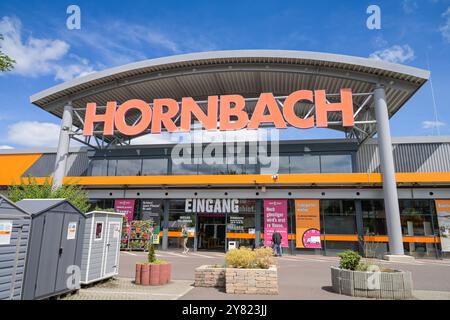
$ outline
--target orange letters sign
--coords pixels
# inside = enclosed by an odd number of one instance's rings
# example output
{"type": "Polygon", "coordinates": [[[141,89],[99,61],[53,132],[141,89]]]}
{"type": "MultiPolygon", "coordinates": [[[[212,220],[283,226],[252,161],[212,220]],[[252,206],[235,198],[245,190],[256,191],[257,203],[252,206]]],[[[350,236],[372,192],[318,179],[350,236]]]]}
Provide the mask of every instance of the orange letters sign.
{"type": "Polygon", "coordinates": [[[152,108],[145,101],[137,99],[129,100],[117,107],[117,102],[112,101],[107,103],[105,111],[99,114],[95,103],[87,103],[83,134],[90,137],[94,134],[95,123],[103,123],[103,136],[113,136],[115,131],[127,136],[136,136],[148,131],[152,133],[160,133],[164,127],[169,132],[189,132],[191,128],[191,121],[194,116],[206,130],[214,130],[227,131],[245,129],[257,129],[263,124],[273,124],[276,129],[286,129],[288,125],[302,129],[317,127],[324,128],[328,126],[328,112],[340,112],[342,116],[342,126],[351,128],[354,124],[354,119],[352,95],[351,89],[340,89],[341,101],[337,103],[329,103],[326,98],[325,90],[303,90],[295,91],[286,98],[281,109],[272,93],[261,93],[251,117],[247,112],[244,96],[237,95],[209,96],[207,104],[207,112],[203,110],[193,98],[189,97],[182,98],[181,107],[175,99],[154,99],[152,108]],[[313,113],[306,118],[299,117],[295,112],[295,104],[302,102],[315,103],[315,117],[313,113]],[[126,116],[131,110],[140,114],[139,121],[132,124],[126,123],[126,116]],[[174,122],[179,116],[180,122],[179,128],[174,122]]]}

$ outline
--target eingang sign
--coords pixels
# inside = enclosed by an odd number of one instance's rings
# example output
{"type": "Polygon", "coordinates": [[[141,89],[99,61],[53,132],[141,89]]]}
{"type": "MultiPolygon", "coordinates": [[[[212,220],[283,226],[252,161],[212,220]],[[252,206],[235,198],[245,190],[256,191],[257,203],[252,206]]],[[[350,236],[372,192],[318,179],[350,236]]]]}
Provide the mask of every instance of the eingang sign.
{"type": "Polygon", "coordinates": [[[205,113],[195,100],[190,97],[182,98],[181,105],[174,99],[154,99],[152,108],[147,102],[137,99],[129,100],[117,107],[117,102],[113,101],[108,102],[104,114],[98,114],[96,103],[88,103],[85,114],[83,135],[91,137],[94,133],[94,124],[103,123],[103,136],[113,136],[116,129],[121,134],[128,136],[137,136],[149,130],[153,133],[160,133],[164,127],[168,132],[189,132],[191,128],[191,121],[194,116],[206,130],[214,130],[227,131],[245,129],[258,129],[262,123],[271,123],[278,129],[284,129],[289,125],[301,129],[313,128],[315,124],[319,128],[328,128],[328,121],[327,116],[328,112],[342,112],[342,127],[354,127],[353,101],[351,89],[340,89],[341,103],[328,103],[325,90],[301,90],[293,92],[285,99],[281,111],[273,93],[261,93],[251,116],[247,113],[245,98],[240,95],[232,95],[212,96],[208,97],[207,112],[205,113]],[[315,113],[303,118],[297,116],[294,109],[295,105],[302,101],[315,104],[315,113]],[[126,122],[126,114],[134,109],[140,111],[140,121],[131,125],[126,122]],[[178,127],[175,122],[177,117],[181,119],[178,127]]]}

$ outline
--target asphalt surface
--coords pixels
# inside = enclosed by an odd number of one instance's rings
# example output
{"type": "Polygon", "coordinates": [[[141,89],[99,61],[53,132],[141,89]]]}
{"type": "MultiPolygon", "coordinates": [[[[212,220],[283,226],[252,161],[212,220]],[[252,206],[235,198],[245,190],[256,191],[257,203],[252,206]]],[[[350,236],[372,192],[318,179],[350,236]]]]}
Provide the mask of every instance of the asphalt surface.
{"type": "MultiPolygon", "coordinates": [[[[226,300],[253,299],[296,299],[329,299],[333,300],[352,299],[351,297],[341,295],[331,292],[331,283],[330,266],[338,266],[338,258],[332,257],[302,255],[292,256],[287,255],[277,259],[279,282],[279,295],[275,296],[251,295],[230,295],[223,292],[223,290],[212,288],[194,288],[180,297],[180,299],[207,300],[222,299],[226,300]]],[[[419,299],[435,298],[442,299],[450,299],[450,260],[417,260],[411,263],[391,263],[386,261],[376,260],[378,264],[392,268],[411,271],[413,276],[414,290],[418,290],[419,299]]],[[[225,254],[216,252],[189,252],[186,256],[179,251],[157,251],[158,258],[172,262],[172,279],[194,281],[195,267],[207,264],[223,264],[225,254]]],[[[135,263],[146,259],[146,252],[122,252],[120,263],[120,277],[130,278],[134,277],[135,263]]]]}

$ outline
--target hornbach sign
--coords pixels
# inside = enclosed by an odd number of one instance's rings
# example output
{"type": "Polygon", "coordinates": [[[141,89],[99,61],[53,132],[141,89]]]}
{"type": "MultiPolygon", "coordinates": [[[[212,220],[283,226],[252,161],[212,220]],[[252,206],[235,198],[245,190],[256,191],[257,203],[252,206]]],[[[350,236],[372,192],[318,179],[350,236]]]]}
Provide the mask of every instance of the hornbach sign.
{"type": "Polygon", "coordinates": [[[103,114],[97,113],[96,103],[88,103],[85,114],[83,135],[91,137],[94,133],[94,127],[96,123],[103,123],[103,136],[113,136],[116,130],[122,135],[131,136],[136,136],[148,131],[157,134],[164,128],[169,132],[190,132],[192,116],[196,118],[206,130],[214,130],[227,131],[245,129],[258,129],[261,124],[272,124],[278,129],[284,129],[289,125],[301,129],[306,129],[315,127],[322,128],[328,127],[327,112],[342,112],[342,127],[354,127],[353,101],[351,89],[340,89],[340,103],[328,103],[325,90],[301,90],[293,92],[285,99],[281,111],[273,93],[262,93],[258,99],[251,117],[246,110],[246,102],[244,97],[240,95],[209,96],[207,102],[207,112],[205,113],[195,100],[191,97],[182,98],[180,111],[180,105],[176,100],[167,98],[161,99],[154,99],[152,108],[146,101],[135,99],[129,100],[118,106],[116,101],[109,101],[103,114]],[[301,118],[295,114],[294,106],[300,102],[306,102],[315,104],[315,113],[305,118],[301,118]],[[126,123],[126,114],[133,110],[137,110],[140,114],[140,119],[137,123],[131,124],[126,123]],[[174,122],[179,118],[179,126],[174,122]]]}

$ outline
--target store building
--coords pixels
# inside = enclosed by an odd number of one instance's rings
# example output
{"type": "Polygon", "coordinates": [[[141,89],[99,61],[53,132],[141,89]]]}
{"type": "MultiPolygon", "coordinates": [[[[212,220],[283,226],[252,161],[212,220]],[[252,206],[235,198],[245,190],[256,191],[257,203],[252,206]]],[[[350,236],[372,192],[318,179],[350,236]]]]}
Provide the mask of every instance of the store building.
{"type": "MultiPolygon", "coordinates": [[[[183,55],[145,61],[103,71],[56,86],[30,97],[32,103],[62,119],[58,149],[4,150],[0,151],[0,185],[4,188],[31,174],[41,182],[51,175],[53,184],[76,183],[85,186],[94,206],[126,211],[129,221],[151,221],[160,237],[154,240],[163,249],[180,248],[181,226],[188,227],[190,238],[188,245],[196,250],[225,250],[232,247],[270,245],[270,234],[276,229],[282,233],[284,250],[292,254],[333,254],[346,249],[398,259],[408,256],[440,258],[450,249],[446,239],[450,226],[450,137],[390,138],[389,120],[429,78],[428,71],[368,59],[320,53],[289,51],[225,51],[183,55]],[[263,150],[250,141],[238,144],[229,152],[226,144],[216,147],[212,158],[211,143],[147,145],[131,145],[132,138],[162,131],[189,131],[199,125],[208,130],[254,129],[260,127],[297,127],[299,140],[263,143],[263,150]],[[301,131],[314,126],[345,132],[345,139],[301,140],[301,131]],[[276,159],[276,170],[260,161],[261,149],[276,159]],[[207,161],[217,156],[218,150],[241,161],[207,161]],[[179,148],[192,162],[175,161],[174,155],[179,155],[179,148]],[[81,142],[85,147],[70,147],[70,140],[81,142]]],[[[133,228],[129,233],[127,248],[138,248],[143,242],[133,228]]]]}

